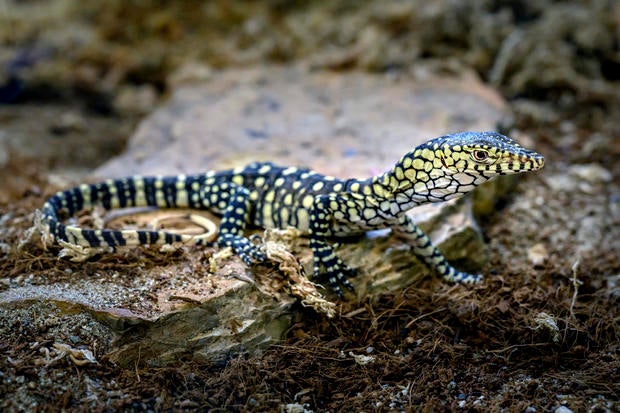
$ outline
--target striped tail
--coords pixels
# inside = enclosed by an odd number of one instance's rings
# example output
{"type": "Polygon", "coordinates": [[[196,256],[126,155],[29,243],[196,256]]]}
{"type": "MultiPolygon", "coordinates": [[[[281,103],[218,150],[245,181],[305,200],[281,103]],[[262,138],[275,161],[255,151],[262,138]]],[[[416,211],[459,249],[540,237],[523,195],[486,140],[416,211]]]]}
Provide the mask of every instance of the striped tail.
{"type": "MultiPolygon", "coordinates": [[[[107,209],[153,206],[163,208],[182,208],[187,207],[201,209],[205,207],[199,194],[207,177],[203,175],[195,175],[189,176],[179,175],[166,177],[134,177],[111,180],[93,184],[84,184],[65,191],[59,192],[46,201],[43,207],[43,219],[57,242],[61,240],[71,244],[89,247],[109,247],[127,245],[160,245],[191,241],[194,236],[177,234],[164,231],[132,230],[99,230],[85,229],[75,226],[62,224],[59,220],[59,213],[71,216],[82,210],[92,210],[95,205],[100,205],[107,209]]],[[[198,239],[197,244],[203,243],[198,239]]]]}

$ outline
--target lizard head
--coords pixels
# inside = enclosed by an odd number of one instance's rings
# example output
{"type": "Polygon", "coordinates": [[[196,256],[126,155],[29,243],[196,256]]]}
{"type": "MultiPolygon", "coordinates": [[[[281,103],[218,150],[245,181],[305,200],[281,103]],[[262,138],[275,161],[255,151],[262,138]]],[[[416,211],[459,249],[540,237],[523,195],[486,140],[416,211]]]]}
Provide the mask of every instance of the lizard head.
{"type": "Polygon", "coordinates": [[[430,141],[431,146],[438,145],[435,154],[439,159],[446,174],[451,175],[468,174],[475,177],[480,177],[480,181],[489,179],[497,175],[504,175],[539,170],[544,166],[544,158],[541,154],[523,147],[511,138],[495,132],[464,132],[444,136],[430,141]]]}
{"type": "Polygon", "coordinates": [[[525,148],[512,139],[495,132],[462,132],[435,138],[419,146],[405,155],[389,173],[383,176],[384,185],[388,186],[390,193],[403,199],[413,199],[420,203],[441,201],[459,197],[472,190],[478,185],[496,176],[539,170],[544,166],[544,157],[536,152],[525,148]]]}

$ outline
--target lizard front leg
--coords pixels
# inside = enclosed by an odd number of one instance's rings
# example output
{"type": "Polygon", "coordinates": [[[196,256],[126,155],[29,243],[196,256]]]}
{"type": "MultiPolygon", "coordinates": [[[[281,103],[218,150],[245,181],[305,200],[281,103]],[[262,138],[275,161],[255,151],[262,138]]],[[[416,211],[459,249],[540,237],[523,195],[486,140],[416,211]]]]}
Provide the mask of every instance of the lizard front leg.
{"type": "Polygon", "coordinates": [[[344,285],[348,290],[353,290],[353,286],[347,278],[347,275],[351,275],[354,271],[341,261],[334,251],[333,247],[324,238],[332,235],[331,226],[334,220],[334,211],[332,207],[333,203],[340,204],[341,198],[336,195],[319,195],[315,199],[312,207],[309,212],[309,245],[313,253],[313,261],[314,277],[321,276],[321,265],[324,269],[324,273],[328,278],[330,284],[335,293],[339,296],[343,295],[340,284],[344,285]]]}
{"type": "Polygon", "coordinates": [[[430,239],[413,221],[408,215],[402,215],[397,225],[391,228],[394,233],[412,242],[413,251],[419,257],[433,270],[443,277],[446,281],[459,283],[470,284],[481,282],[483,278],[481,275],[472,274],[458,270],[449,264],[444,256],[432,243],[430,239]]]}

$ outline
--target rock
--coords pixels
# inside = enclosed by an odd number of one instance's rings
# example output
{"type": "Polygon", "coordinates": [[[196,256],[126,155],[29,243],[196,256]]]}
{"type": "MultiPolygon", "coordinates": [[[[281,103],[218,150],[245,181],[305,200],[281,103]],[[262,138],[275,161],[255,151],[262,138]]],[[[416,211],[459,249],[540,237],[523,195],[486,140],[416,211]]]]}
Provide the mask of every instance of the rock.
{"type": "Polygon", "coordinates": [[[305,165],[338,176],[369,176],[392,166],[397,159],[414,146],[432,137],[452,131],[492,129],[505,110],[504,104],[497,94],[485,88],[470,74],[463,79],[429,77],[419,84],[410,79],[396,80],[386,77],[357,74],[338,75],[308,73],[300,69],[266,69],[222,72],[213,75],[210,82],[183,86],[176,90],[168,104],[142,123],[125,153],[96,170],[96,175],[102,177],[118,177],[126,174],[189,173],[240,165],[252,160],[274,160],[282,164],[305,165]]]}
{"type": "MultiPolygon", "coordinates": [[[[383,172],[413,147],[432,137],[458,130],[490,130],[505,115],[505,105],[496,93],[486,88],[469,72],[458,78],[427,76],[422,83],[406,77],[399,78],[350,73],[343,75],[272,67],[210,73],[207,82],[188,85],[181,82],[169,101],[141,124],[124,154],[102,166],[94,174],[102,179],[135,174],[166,174],[193,173],[242,165],[250,161],[273,160],[280,164],[309,166],[320,172],[340,177],[364,177],[383,172]]],[[[237,257],[221,260],[210,270],[204,268],[201,248],[187,250],[182,260],[145,270],[140,278],[126,282],[123,274],[105,274],[86,285],[79,270],[71,276],[79,281],[61,286],[53,285],[17,288],[0,293],[0,304],[11,306],[29,300],[46,300],[96,314],[120,334],[108,356],[116,362],[130,367],[138,359],[153,364],[167,364],[182,355],[212,361],[223,360],[230,354],[246,350],[252,352],[277,339],[290,325],[292,318],[290,307],[295,301],[283,286],[291,285],[282,276],[291,266],[280,261],[280,272],[263,266],[245,267],[237,257]],[[256,287],[243,279],[255,279],[256,287]]],[[[353,241],[344,240],[338,251],[343,260],[359,270],[359,276],[352,278],[358,296],[400,290],[429,275],[429,270],[414,257],[407,244],[383,231],[353,241]]],[[[451,260],[464,269],[479,268],[485,261],[484,246],[472,214],[471,199],[426,206],[411,211],[414,218],[451,260]]],[[[311,255],[305,238],[291,240],[289,247],[311,274],[311,255]]],[[[321,302],[317,308],[333,314],[333,303],[321,302]]]]}

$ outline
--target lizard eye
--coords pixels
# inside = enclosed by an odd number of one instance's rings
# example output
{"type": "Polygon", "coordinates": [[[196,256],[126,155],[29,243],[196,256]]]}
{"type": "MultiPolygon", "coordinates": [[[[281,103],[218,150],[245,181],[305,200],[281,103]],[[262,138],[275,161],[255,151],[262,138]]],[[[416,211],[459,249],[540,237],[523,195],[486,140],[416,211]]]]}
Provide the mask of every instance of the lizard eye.
{"type": "Polygon", "coordinates": [[[483,162],[487,160],[489,155],[488,156],[488,152],[484,150],[474,150],[471,155],[474,161],[481,162],[483,162]]]}

